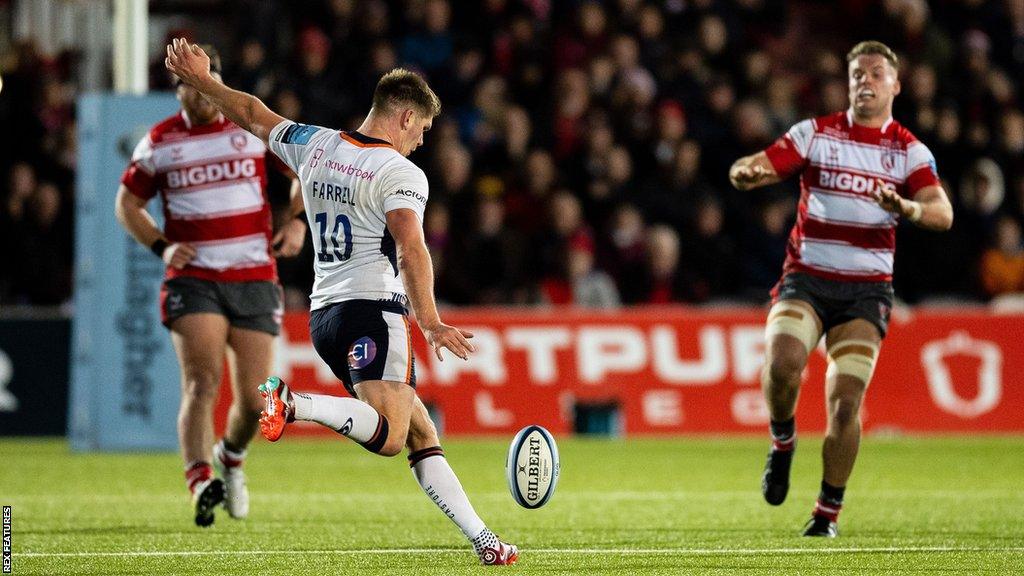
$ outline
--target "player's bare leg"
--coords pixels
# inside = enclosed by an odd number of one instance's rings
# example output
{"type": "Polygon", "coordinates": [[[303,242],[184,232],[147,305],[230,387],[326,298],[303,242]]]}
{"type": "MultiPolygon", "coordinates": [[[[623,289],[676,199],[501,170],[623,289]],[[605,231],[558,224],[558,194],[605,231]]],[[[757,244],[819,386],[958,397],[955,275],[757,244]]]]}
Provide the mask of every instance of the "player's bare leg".
{"type": "Polygon", "coordinates": [[[213,476],[211,450],[214,435],[213,422],[213,410],[221,378],[228,332],[228,320],[221,315],[208,313],[194,313],[180,317],[171,324],[171,335],[181,369],[181,401],[178,419],[178,435],[186,471],[186,481],[193,498],[196,524],[206,527],[213,522],[213,508],[223,500],[223,483],[213,476]]]}
{"type": "Polygon", "coordinates": [[[476,513],[456,475],[448,463],[440,444],[437,432],[426,408],[420,399],[416,396],[411,417],[407,443],[409,464],[418,483],[427,495],[460,529],[473,546],[481,562],[486,565],[513,565],[518,558],[518,550],[516,546],[502,542],[490,531],[476,513]]]}
{"type": "Polygon", "coordinates": [[[273,366],[273,346],[274,338],[271,334],[261,331],[231,327],[228,337],[228,358],[232,376],[232,403],[229,411],[227,427],[224,436],[214,447],[214,464],[225,484],[225,507],[233,518],[244,518],[248,516],[249,499],[243,467],[247,446],[257,431],[260,412],[265,404],[253,382],[262,382],[268,378],[273,366]]]}
{"type": "Polygon", "coordinates": [[[355,385],[354,389],[359,400],[364,402],[374,409],[388,422],[389,430],[386,439],[377,453],[386,456],[394,456],[400,453],[405,445],[409,430],[409,424],[416,396],[414,388],[403,382],[381,381],[366,381],[355,385]]]}
{"type": "Polygon", "coordinates": [[[845,489],[858,453],[861,433],[860,409],[878,352],[881,339],[878,329],[867,320],[857,319],[832,328],[828,333],[826,341],[830,356],[826,380],[828,427],[823,447],[823,479],[819,496],[805,535],[833,536],[837,534],[837,519],[842,506],[845,489]]]}
{"type": "Polygon", "coordinates": [[[355,389],[358,399],[325,395],[293,393],[280,378],[272,377],[257,388],[267,403],[259,422],[261,432],[269,441],[277,441],[282,435],[287,423],[298,420],[315,422],[328,427],[357,442],[369,451],[386,456],[398,455],[405,445],[415,392],[411,386],[402,382],[384,381],[365,381],[356,385],[355,389]]]}
{"type": "Polygon", "coordinates": [[[810,304],[797,300],[784,300],[775,304],[769,314],[766,331],[768,340],[766,348],[766,361],[762,376],[762,386],[769,411],[772,447],[768,455],[762,480],[762,493],[768,504],[781,505],[788,494],[790,470],[796,443],[794,415],[799,395],[802,374],[810,352],[820,338],[821,323],[810,304]]]}

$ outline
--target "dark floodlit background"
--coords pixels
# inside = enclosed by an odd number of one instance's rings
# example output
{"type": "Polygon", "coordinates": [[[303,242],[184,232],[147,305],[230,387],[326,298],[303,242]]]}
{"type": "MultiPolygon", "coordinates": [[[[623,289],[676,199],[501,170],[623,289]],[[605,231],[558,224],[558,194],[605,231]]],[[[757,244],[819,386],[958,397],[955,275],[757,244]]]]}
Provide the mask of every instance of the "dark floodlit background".
{"type": "MultiPolygon", "coordinates": [[[[1024,557],[1020,479],[1024,473],[1024,248],[1021,231],[1024,216],[1024,0],[150,0],[0,0],[0,499],[14,507],[14,574],[256,573],[473,573],[475,557],[411,480],[404,459],[377,459],[324,427],[293,425],[277,445],[256,437],[246,467],[254,506],[247,522],[233,522],[221,511],[212,532],[194,529],[176,452],[180,370],[158,313],[162,263],[125,233],[113,215],[117,178],[146,128],[177,110],[163,64],[166,41],[179,35],[220,49],[227,84],[256,94],[283,117],[337,129],[357,129],[379,76],[399,65],[423,73],[444,104],[414,161],[428,173],[430,194],[424,225],[444,320],[475,331],[477,351],[468,361],[437,362],[414,329],[417,393],[434,416],[449,460],[481,515],[500,536],[522,546],[521,573],[778,573],[783,565],[795,571],[889,573],[925,571],[1017,573],[1024,557]],[[729,187],[726,170],[737,158],[761,150],[802,119],[848,108],[845,53],[868,38],[885,42],[899,54],[902,88],[893,115],[931,149],[955,212],[953,230],[939,234],[900,224],[895,261],[896,308],[861,414],[864,436],[841,522],[843,537],[825,547],[797,536],[819,489],[826,400],[824,348],[811,354],[797,412],[800,441],[788,502],[767,507],[759,492],[769,418],[760,387],[766,305],[780,273],[799,195],[796,180],[743,194],[729,187]],[[509,439],[531,423],[551,430],[562,454],[562,476],[555,496],[540,510],[523,510],[509,498],[503,467],[509,439]],[[149,94],[120,94],[132,45],[140,47],[135,77],[149,94]],[[141,25],[114,16],[145,7],[141,25]]],[[[313,256],[309,240],[299,257],[278,262],[287,306],[273,372],[302,391],[339,395],[342,387],[309,344],[308,312],[313,256]]],[[[280,220],[289,182],[276,175],[269,192],[280,220]]],[[[223,383],[214,422],[223,428],[230,399],[223,383]]]]}
{"type": "MultiPolygon", "coordinates": [[[[1019,108],[1024,71],[1024,1],[906,0],[824,2],[767,0],[619,1],[486,0],[481,2],[360,0],[260,1],[153,0],[150,4],[151,90],[169,89],[162,65],[162,43],[173,34],[213,44],[224,54],[226,83],[258,95],[280,114],[298,121],[345,129],[358,127],[378,76],[400,65],[423,73],[441,97],[445,109],[413,160],[427,171],[432,186],[425,233],[436,262],[438,298],[452,305],[572,303],[588,307],[662,303],[764,303],[779,273],[797,198],[796,181],[752,193],[739,193],[727,185],[727,167],[738,157],[762,148],[800,119],[846,108],[845,52],[857,41],[876,38],[900,54],[902,90],[893,114],[931,148],[956,211],[954,230],[943,235],[900,226],[896,264],[896,292],[904,302],[976,304],[1024,289],[1021,223],[1024,212],[1024,117],[1019,108]]],[[[77,95],[111,87],[109,9],[106,2],[0,1],[0,65],[4,80],[0,114],[4,135],[0,157],[0,305],[66,306],[71,302],[77,95]]],[[[280,266],[289,309],[304,310],[312,275],[308,242],[305,255],[280,266]]],[[[286,183],[276,183],[275,197],[286,195],[286,183]]]]}

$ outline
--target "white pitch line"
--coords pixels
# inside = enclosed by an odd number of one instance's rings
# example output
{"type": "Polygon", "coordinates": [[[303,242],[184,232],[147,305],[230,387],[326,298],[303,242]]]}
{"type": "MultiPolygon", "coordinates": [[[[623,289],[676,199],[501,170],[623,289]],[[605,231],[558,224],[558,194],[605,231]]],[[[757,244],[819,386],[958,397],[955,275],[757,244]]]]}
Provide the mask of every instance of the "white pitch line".
{"type": "MultiPolygon", "coordinates": [[[[524,555],[537,554],[638,555],[728,556],[733,555],[782,554],[797,555],[825,553],[830,554],[905,553],[940,552],[1011,552],[1024,553],[1024,547],[973,547],[923,546],[917,547],[810,548],[752,548],[736,549],[700,548],[624,548],[616,549],[594,548],[557,548],[521,549],[524,555]]],[[[13,557],[107,557],[122,556],[145,557],[177,557],[279,555],[358,555],[393,554],[470,553],[470,548],[381,548],[377,549],[332,550],[254,550],[160,551],[84,552],[38,552],[14,553],[13,557]]]]}

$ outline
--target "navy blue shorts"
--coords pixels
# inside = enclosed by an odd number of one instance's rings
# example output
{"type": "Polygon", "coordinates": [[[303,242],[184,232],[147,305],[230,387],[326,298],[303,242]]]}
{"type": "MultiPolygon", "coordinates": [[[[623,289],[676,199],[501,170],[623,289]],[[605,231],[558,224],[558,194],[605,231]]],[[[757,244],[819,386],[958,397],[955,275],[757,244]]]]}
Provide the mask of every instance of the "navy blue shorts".
{"type": "Polygon", "coordinates": [[[415,388],[414,357],[411,342],[411,332],[406,309],[399,303],[368,300],[351,300],[329,305],[311,312],[310,319],[310,334],[315,349],[351,395],[355,396],[354,386],[360,382],[379,380],[405,383],[415,388]]]}

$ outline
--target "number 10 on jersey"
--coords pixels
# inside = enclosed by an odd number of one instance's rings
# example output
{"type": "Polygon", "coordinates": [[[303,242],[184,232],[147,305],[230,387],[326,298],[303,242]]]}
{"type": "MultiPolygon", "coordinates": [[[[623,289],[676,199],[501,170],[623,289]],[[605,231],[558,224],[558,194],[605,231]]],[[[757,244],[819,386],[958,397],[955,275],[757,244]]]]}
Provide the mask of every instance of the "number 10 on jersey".
{"type": "Polygon", "coordinates": [[[320,248],[318,254],[318,261],[323,262],[345,261],[350,258],[352,250],[352,237],[350,219],[344,214],[339,214],[335,217],[331,237],[331,241],[333,245],[333,254],[328,252],[326,239],[328,224],[328,215],[325,211],[315,214],[315,221],[318,225],[319,229],[320,248]],[[339,236],[343,232],[344,249],[343,253],[339,242],[339,236]]]}

